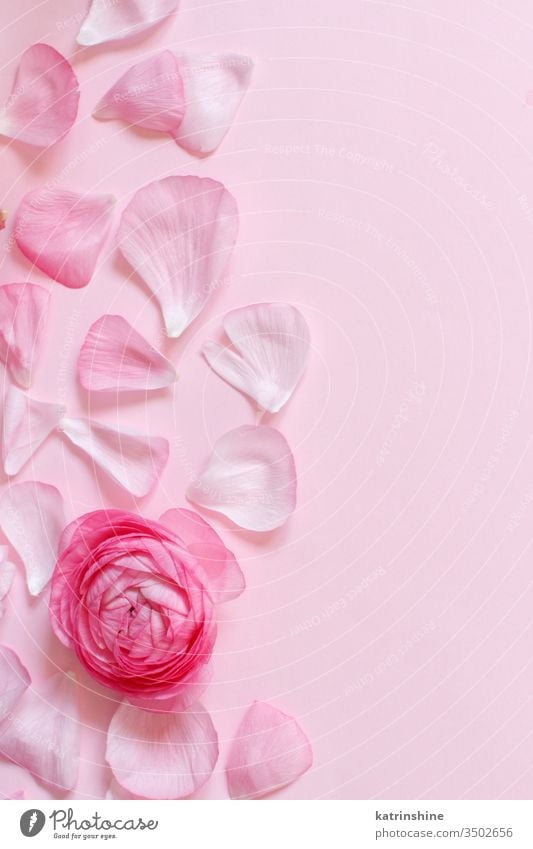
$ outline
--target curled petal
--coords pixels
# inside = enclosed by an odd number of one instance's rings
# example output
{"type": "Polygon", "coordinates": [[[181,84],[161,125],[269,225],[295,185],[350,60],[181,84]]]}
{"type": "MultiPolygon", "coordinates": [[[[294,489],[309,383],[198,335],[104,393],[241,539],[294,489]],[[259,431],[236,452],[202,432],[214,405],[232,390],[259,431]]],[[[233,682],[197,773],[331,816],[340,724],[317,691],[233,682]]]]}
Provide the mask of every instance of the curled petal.
{"type": "Polygon", "coordinates": [[[159,521],[168,527],[183,540],[189,551],[196,559],[202,569],[201,579],[214,603],[229,601],[241,595],[245,588],[244,576],[232,552],[228,550],[214,529],[195,512],[184,509],[171,509],[163,514],[159,521]]]}
{"type": "Polygon", "coordinates": [[[78,361],[78,373],[81,384],[88,390],[99,391],[155,390],[165,387],[176,381],[177,377],[174,367],[167,359],[154,348],[123,317],[116,315],[104,315],[91,326],[81,349],[78,361]]]}
{"type": "Polygon", "coordinates": [[[215,444],[212,456],[203,472],[189,487],[186,494],[189,500],[205,508],[222,513],[239,526],[254,531],[269,531],[284,524],[296,507],[296,472],[293,456],[285,438],[278,430],[265,426],[243,426],[225,434],[215,444]]]}
{"type": "Polygon", "coordinates": [[[63,407],[56,404],[38,401],[26,395],[13,386],[8,389],[4,400],[3,433],[2,447],[4,471],[8,475],[16,475],[32,456],[46,439],[57,427],[65,411],[63,407]]]}
{"type": "Polygon", "coordinates": [[[38,595],[50,580],[58,554],[59,540],[66,523],[62,496],[56,488],[50,485],[35,481],[30,481],[12,485],[0,498],[0,527],[11,544],[18,553],[25,566],[29,591],[33,595],[38,595]]]}
{"type": "Polygon", "coordinates": [[[111,720],[107,740],[106,758],[118,783],[134,795],[155,799],[179,799],[190,795],[205,783],[211,775],[218,757],[218,738],[210,716],[199,704],[194,709],[177,713],[154,713],[134,707],[125,702],[121,704],[111,720]]]}
{"type": "Polygon", "coordinates": [[[23,53],[17,70],[11,94],[0,115],[0,134],[40,148],[45,148],[57,142],[66,135],[74,123],[78,112],[79,95],[78,80],[70,63],[54,48],[45,44],[34,44],[23,53]]]}
{"type": "Polygon", "coordinates": [[[80,729],[76,680],[73,674],[58,673],[46,681],[44,687],[37,689],[29,688],[17,703],[10,717],[0,725],[0,754],[32,773],[39,780],[58,789],[72,790],[77,781],[80,747],[80,729]]]}
{"type": "Polygon", "coordinates": [[[5,611],[3,603],[3,599],[7,596],[11,588],[15,572],[15,566],[8,558],[9,550],[7,546],[0,546],[0,618],[3,616],[5,611]]]}
{"type": "Polygon", "coordinates": [[[141,497],[147,494],[156,484],[167,462],[169,453],[169,442],[161,437],[152,437],[125,430],[120,431],[85,419],[76,419],[64,418],[61,422],[61,429],[67,438],[78,447],[119,484],[135,496],[141,497]]]}
{"type": "Polygon", "coordinates": [[[7,718],[15,705],[27,689],[31,682],[31,678],[28,671],[21,662],[17,654],[11,649],[0,644],[0,722],[7,718]]]}
{"type": "Polygon", "coordinates": [[[194,155],[205,155],[214,151],[219,145],[230,128],[241,100],[249,85],[253,68],[253,61],[247,56],[229,53],[225,54],[191,54],[178,57],[185,91],[185,113],[182,123],[172,133],[178,144],[194,155]]]}
{"type": "Polygon", "coordinates": [[[310,742],[296,720],[268,704],[256,701],[250,706],[239,727],[232,745],[226,768],[226,772],[230,796],[234,799],[258,799],[293,782],[311,767],[313,758],[310,742]]]}
{"type": "Polygon", "coordinates": [[[115,201],[113,196],[84,194],[60,189],[45,188],[32,191],[25,196],[18,207],[15,224],[15,240],[22,253],[38,268],[53,279],[70,288],[82,288],[90,282],[110,227],[112,210],[115,201]]]}
{"type": "Polygon", "coordinates": [[[235,350],[229,350],[209,341],[202,351],[213,370],[229,383],[255,400],[261,409],[276,413],[288,401],[303,375],[309,351],[309,331],[307,323],[299,311],[289,304],[278,303],[252,304],[232,311],[225,316],[224,329],[235,350]]]}
{"type": "Polygon", "coordinates": [[[119,119],[129,124],[155,131],[168,132],[176,129],[182,121],[185,109],[182,79],[176,57],[167,49],[132,66],[109,90],[100,101],[93,113],[95,117],[105,119],[119,119]]]}
{"type": "Polygon", "coordinates": [[[31,383],[34,361],[39,351],[39,345],[50,297],[48,292],[41,286],[29,283],[16,283],[0,286],[0,359],[5,363],[12,378],[26,390],[31,383]]]}
{"type": "Polygon", "coordinates": [[[94,45],[109,41],[129,38],[151,27],[164,19],[177,9],[180,0],[117,0],[92,0],[89,12],[82,25],[77,37],[78,44],[85,46],[94,45]]]}
{"type": "Polygon", "coordinates": [[[119,232],[119,246],[126,259],[142,278],[160,304],[168,336],[178,337],[200,312],[213,290],[220,282],[236,241],[238,229],[238,214],[235,200],[222,184],[209,178],[187,177],[170,177],[150,183],[137,192],[123,214],[119,232]]]}

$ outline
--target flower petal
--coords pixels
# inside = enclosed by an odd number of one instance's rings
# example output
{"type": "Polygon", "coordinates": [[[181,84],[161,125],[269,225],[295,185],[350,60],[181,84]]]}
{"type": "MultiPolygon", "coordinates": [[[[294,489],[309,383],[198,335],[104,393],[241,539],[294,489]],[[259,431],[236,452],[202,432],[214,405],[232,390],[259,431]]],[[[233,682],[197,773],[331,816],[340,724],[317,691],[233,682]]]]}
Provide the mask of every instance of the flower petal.
{"type": "Polygon", "coordinates": [[[135,496],[141,497],[147,494],[156,484],[167,462],[169,453],[169,442],[161,437],[152,437],[125,430],[119,431],[99,423],[94,423],[86,419],[76,419],[64,418],[61,422],[60,428],[69,440],[87,454],[109,475],[118,483],[135,496]]]}
{"type": "Polygon", "coordinates": [[[119,119],[129,124],[155,131],[168,132],[176,129],[181,122],[185,111],[183,85],[177,60],[172,52],[165,50],[134,65],[126,71],[101,99],[93,113],[95,117],[105,119],[119,119]]]}
{"type": "Polygon", "coordinates": [[[83,194],[61,189],[44,188],[29,192],[22,200],[17,211],[14,231],[16,243],[26,258],[51,278],[70,288],[82,288],[90,282],[110,227],[112,210],[115,201],[112,195],[83,194]]]}
{"type": "Polygon", "coordinates": [[[65,411],[60,405],[38,401],[26,395],[20,390],[13,386],[7,390],[4,402],[3,427],[3,442],[2,446],[4,471],[8,475],[16,475],[33,455],[50,434],[58,425],[65,411]]]}
{"type": "Polygon", "coordinates": [[[311,767],[313,759],[312,750],[309,740],[295,719],[268,704],[255,701],[247,711],[239,727],[232,745],[226,768],[226,772],[230,796],[234,799],[258,799],[293,782],[311,767]]]}
{"type": "Polygon", "coordinates": [[[296,474],[293,456],[285,437],[276,429],[265,426],[242,426],[225,434],[217,441],[207,466],[199,477],[189,486],[186,495],[189,500],[203,507],[224,514],[241,527],[255,531],[269,531],[284,524],[296,507],[296,474]]]}
{"type": "Polygon", "coordinates": [[[9,549],[8,546],[0,545],[0,618],[4,615],[5,609],[3,604],[3,600],[8,594],[11,588],[15,573],[15,564],[8,560],[9,549]]]}
{"type": "Polygon", "coordinates": [[[33,596],[38,595],[50,580],[57,558],[60,536],[66,524],[63,499],[58,490],[53,486],[35,481],[30,481],[11,485],[0,498],[0,527],[11,544],[18,553],[25,566],[29,591],[33,596]]]}
{"type": "Polygon", "coordinates": [[[214,151],[219,145],[230,128],[241,100],[249,85],[253,68],[253,62],[248,56],[228,53],[214,53],[212,54],[192,54],[180,56],[179,63],[184,85],[186,105],[184,119],[176,130],[172,133],[178,144],[194,155],[205,155],[214,151]]]}
{"type": "Polygon", "coordinates": [[[29,673],[20,660],[17,654],[11,649],[0,644],[0,722],[6,718],[31,683],[31,678],[29,673]]]}
{"type": "Polygon", "coordinates": [[[77,781],[80,747],[80,729],[76,680],[73,674],[58,673],[47,680],[42,688],[27,690],[14,709],[11,716],[0,725],[0,754],[26,769],[42,782],[66,790],[72,790],[77,781]]]}
{"type": "Polygon", "coordinates": [[[45,44],[34,44],[23,53],[17,70],[11,94],[0,115],[0,134],[37,147],[44,148],[54,144],[67,134],[76,120],[78,110],[79,96],[78,80],[70,63],[54,48],[45,44]]]}
{"type": "Polygon", "coordinates": [[[113,40],[129,38],[143,31],[159,22],[176,10],[179,4],[179,0],[123,0],[112,2],[108,0],[93,0],[89,12],[82,25],[77,37],[78,44],[85,46],[94,45],[113,40]]]}
{"type": "Polygon", "coordinates": [[[222,184],[209,178],[173,176],[150,183],[137,192],[123,214],[119,232],[119,246],[126,259],[149,287],[160,304],[169,337],[178,337],[201,311],[211,292],[220,281],[232,252],[238,233],[238,214],[235,200],[222,184]]]}
{"type": "Polygon", "coordinates": [[[199,704],[194,709],[178,713],[155,713],[139,709],[123,702],[112,718],[108,733],[106,758],[119,784],[135,795],[153,799],[179,799],[190,795],[205,783],[211,775],[218,757],[218,738],[210,716],[199,704]]]}
{"type": "Polygon", "coordinates": [[[196,558],[203,571],[202,581],[214,603],[222,603],[238,597],[245,590],[245,581],[244,576],[232,552],[228,550],[214,529],[195,512],[185,509],[169,509],[158,520],[171,529],[176,535],[182,539],[190,553],[196,558]]]}
{"type": "Polygon", "coordinates": [[[159,352],[121,316],[107,314],[98,319],[90,328],[81,349],[78,361],[78,373],[81,384],[88,390],[99,391],[155,390],[165,387],[176,381],[177,376],[173,365],[159,352]]]}
{"type": "Polygon", "coordinates": [[[210,342],[204,346],[203,352],[209,364],[217,374],[241,391],[253,398],[261,409],[274,413],[279,411],[292,395],[302,376],[307,362],[310,341],[308,325],[300,312],[290,304],[276,303],[252,304],[232,311],[225,316],[224,329],[235,349],[231,350],[210,342]]]}
{"type": "Polygon", "coordinates": [[[39,352],[39,345],[50,297],[49,293],[41,286],[30,283],[15,283],[0,286],[0,359],[5,363],[12,378],[26,390],[31,383],[34,360],[39,352]]]}

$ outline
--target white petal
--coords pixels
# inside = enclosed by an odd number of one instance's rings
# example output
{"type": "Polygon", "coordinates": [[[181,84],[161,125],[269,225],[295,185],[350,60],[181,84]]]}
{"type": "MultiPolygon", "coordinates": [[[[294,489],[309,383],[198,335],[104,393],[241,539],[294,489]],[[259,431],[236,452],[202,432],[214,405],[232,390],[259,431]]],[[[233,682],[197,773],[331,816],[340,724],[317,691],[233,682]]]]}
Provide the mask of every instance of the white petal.
{"type": "Polygon", "coordinates": [[[57,488],[34,480],[9,486],[0,499],[0,528],[18,553],[25,566],[29,591],[33,595],[38,595],[50,580],[57,557],[60,536],[66,524],[63,499],[57,488]]]}
{"type": "Polygon", "coordinates": [[[179,0],[92,0],[90,10],[82,25],[77,37],[78,44],[85,46],[94,45],[109,41],[129,38],[151,27],[175,11],[179,4],[179,0]]]}
{"type": "Polygon", "coordinates": [[[183,148],[196,155],[205,155],[215,150],[223,139],[232,123],[241,100],[249,85],[253,68],[253,61],[247,56],[229,53],[214,53],[210,54],[189,54],[178,57],[185,93],[185,115],[179,127],[172,133],[175,139],[183,148]]]}
{"type": "Polygon", "coordinates": [[[265,426],[243,426],[227,433],[217,441],[207,466],[201,474],[189,487],[186,494],[189,500],[205,508],[222,513],[243,528],[256,531],[269,531],[284,524],[296,507],[296,474],[294,460],[289,446],[283,435],[276,429],[265,426]]]}
{"type": "Polygon", "coordinates": [[[81,349],[78,361],[78,373],[81,384],[88,390],[101,391],[155,390],[168,386],[177,379],[174,367],[167,359],[148,343],[125,319],[118,315],[104,315],[91,326],[81,349]]]}
{"type": "Polygon", "coordinates": [[[8,546],[0,546],[0,618],[4,615],[5,609],[3,604],[3,600],[8,594],[12,585],[16,569],[15,564],[8,559],[9,550],[8,546]]]}
{"type": "Polygon", "coordinates": [[[289,304],[277,303],[252,304],[232,311],[225,316],[224,329],[235,350],[224,348],[214,343],[207,343],[202,350],[212,369],[229,383],[255,400],[260,408],[275,414],[288,401],[303,375],[309,353],[309,331],[307,323],[299,311],[289,304]]]}
{"type": "Polygon", "coordinates": [[[154,713],[134,707],[125,702],[120,705],[112,719],[108,732],[106,758],[119,784],[135,795],[153,799],[178,799],[188,796],[204,784],[211,775],[218,757],[218,741],[216,732],[209,714],[199,705],[180,713],[154,713]]]}
{"type": "Polygon", "coordinates": [[[80,747],[80,729],[76,680],[73,674],[58,673],[46,681],[44,687],[37,689],[29,688],[17,703],[10,716],[0,726],[0,753],[31,773],[39,780],[56,788],[72,790],[77,781],[80,747]]]}
{"type": "Polygon", "coordinates": [[[270,705],[256,701],[250,706],[239,727],[229,755],[226,771],[230,796],[235,799],[258,799],[293,782],[311,767],[313,759],[311,746],[307,737],[295,719],[270,705]]]}
{"type": "Polygon", "coordinates": [[[169,444],[167,440],[161,437],[150,437],[127,430],[118,430],[84,419],[63,418],[60,425],[62,431],[69,440],[77,446],[120,485],[137,497],[143,497],[155,486],[168,460],[169,444]]]}
{"type": "Polygon", "coordinates": [[[212,292],[220,282],[236,241],[238,229],[238,213],[235,200],[222,184],[209,178],[173,176],[147,184],[137,192],[123,214],[119,231],[119,246],[126,259],[149,287],[160,304],[168,336],[178,337],[200,312],[212,292]]]}
{"type": "Polygon", "coordinates": [[[7,718],[18,701],[31,683],[31,678],[28,671],[21,662],[17,654],[11,649],[6,646],[0,645],[0,722],[7,718]]]}
{"type": "Polygon", "coordinates": [[[65,411],[61,406],[45,402],[37,401],[13,386],[8,389],[4,402],[3,429],[3,443],[2,447],[4,471],[8,476],[16,475],[28,461],[46,439],[57,427],[65,411]]]}

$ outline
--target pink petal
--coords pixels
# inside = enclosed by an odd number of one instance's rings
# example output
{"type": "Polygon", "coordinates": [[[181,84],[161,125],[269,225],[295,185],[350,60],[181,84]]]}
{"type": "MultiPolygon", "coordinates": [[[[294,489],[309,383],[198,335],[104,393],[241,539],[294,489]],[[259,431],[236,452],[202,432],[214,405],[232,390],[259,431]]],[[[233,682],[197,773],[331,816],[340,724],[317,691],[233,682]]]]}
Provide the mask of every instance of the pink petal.
{"type": "Polygon", "coordinates": [[[247,711],[239,727],[232,745],[226,768],[226,772],[230,796],[234,799],[258,799],[293,782],[311,767],[313,759],[312,749],[309,740],[294,718],[285,714],[268,704],[255,701],[247,711]]]}
{"type": "Polygon", "coordinates": [[[0,754],[32,773],[39,780],[56,788],[72,790],[77,781],[80,747],[80,729],[76,680],[73,674],[58,673],[46,681],[42,688],[27,690],[14,709],[11,716],[0,725],[0,754]]]}
{"type": "Polygon", "coordinates": [[[170,509],[161,516],[159,521],[171,529],[177,536],[181,538],[190,552],[197,560],[203,571],[203,582],[213,602],[220,603],[231,600],[239,596],[246,589],[244,576],[232,552],[228,550],[214,529],[195,512],[184,509],[170,509]]]}
{"type": "Polygon", "coordinates": [[[101,317],[90,328],[81,349],[78,361],[78,373],[80,382],[86,389],[96,391],[117,390],[115,391],[138,390],[146,391],[163,388],[176,381],[177,377],[174,367],[167,359],[154,348],[121,316],[108,314],[101,317]]]}
{"type": "Polygon", "coordinates": [[[222,184],[209,178],[172,176],[150,183],[137,192],[123,214],[119,232],[119,246],[126,259],[147,284],[160,304],[169,336],[178,337],[200,312],[222,277],[236,241],[238,229],[238,214],[235,200],[222,184]]]}
{"type": "Polygon", "coordinates": [[[75,122],[78,110],[79,96],[78,80],[70,63],[54,48],[45,44],[34,44],[23,53],[17,70],[11,94],[4,108],[0,114],[0,134],[42,148],[47,147],[57,142],[68,133],[75,122]]]}
{"type": "Polygon", "coordinates": [[[82,25],[77,37],[78,44],[85,46],[94,45],[113,40],[125,39],[135,35],[158,23],[176,10],[180,0],[115,0],[92,0],[90,10],[82,25]]]}
{"type": "Polygon", "coordinates": [[[109,119],[120,119],[126,123],[156,131],[169,132],[176,129],[181,122],[185,111],[183,85],[176,56],[167,49],[134,65],[113,85],[100,101],[92,115],[98,118],[109,119]]]}
{"type": "Polygon", "coordinates": [[[4,798],[6,798],[12,800],[20,800],[25,799],[25,791],[23,790],[17,790],[19,791],[15,791],[9,796],[4,798]]]}
{"type": "Polygon", "coordinates": [[[12,378],[25,389],[30,387],[34,361],[39,352],[39,345],[50,297],[48,292],[41,286],[29,283],[16,283],[0,286],[0,358],[6,365],[12,378]]]}
{"type": "Polygon", "coordinates": [[[8,717],[13,708],[32,682],[28,671],[23,665],[15,652],[6,646],[0,645],[0,722],[8,717]]]}
{"type": "Polygon", "coordinates": [[[218,757],[218,738],[210,716],[201,706],[196,705],[195,709],[177,713],[154,713],[136,708],[124,702],[120,706],[112,718],[108,733],[106,758],[119,784],[135,795],[153,799],[179,799],[190,795],[205,783],[211,775],[218,757]]]}
{"type": "Polygon", "coordinates": [[[296,473],[293,456],[285,437],[276,429],[265,426],[242,426],[225,434],[217,441],[207,466],[199,477],[189,486],[186,495],[189,500],[203,507],[224,514],[241,527],[256,531],[269,531],[284,524],[296,507],[296,473]]]}
{"type": "Polygon", "coordinates": [[[38,268],[53,279],[70,288],[82,288],[90,282],[110,227],[114,198],[110,195],[100,195],[82,194],[66,190],[45,188],[32,191],[25,196],[18,207],[15,224],[15,240],[22,253],[38,268]]]}
{"type": "Polygon", "coordinates": [[[61,423],[61,429],[69,440],[92,458],[96,464],[100,467],[118,483],[135,496],[141,497],[147,494],[156,484],[167,462],[169,453],[169,442],[161,437],[151,437],[125,430],[119,431],[101,424],[92,422],[86,419],[72,419],[64,418],[61,423]]]}
{"type": "Polygon", "coordinates": [[[183,121],[173,133],[174,139],[184,148],[194,155],[205,155],[214,151],[219,145],[230,128],[241,100],[249,85],[253,68],[253,61],[245,55],[229,54],[196,54],[180,56],[179,62],[184,84],[186,107],[183,121]]]}
{"type": "Polygon", "coordinates": [[[212,662],[207,662],[198,667],[190,679],[184,682],[178,695],[170,698],[158,697],[148,698],[128,696],[128,701],[135,706],[150,711],[160,713],[182,713],[200,700],[204,694],[212,680],[214,672],[212,662]]]}
{"type": "Polygon", "coordinates": [[[60,537],[66,523],[62,496],[54,486],[35,481],[29,481],[9,486],[0,499],[0,527],[12,546],[18,553],[25,566],[29,591],[33,596],[38,595],[50,580],[57,557],[60,537]]]}
{"type": "Polygon", "coordinates": [[[1,230],[5,229],[8,217],[8,212],[4,209],[0,209],[0,230],[1,230]]]}
{"type": "Polygon", "coordinates": [[[212,369],[228,382],[255,400],[261,409],[274,413],[279,411],[292,395],[302,376],[306,365],[309,349],[309,331],[306,321],[298,310],[289,304],[278,303],[252,304],[232,311],[225,316],[224,329],[235,350],[226,348],[209,341],[202,350],[212,369]]]}
{"type": "Polygon", "coordinates": [[[4,470],[7,475],[16,475],[58,425],[65,411],[63,407],[56,404],[38,401],[26,395],[16,387],[12,386],[7,391],[4,402],[3,429],[3,460],[4,470]]]}
{"type": "Polygon", "coordinates": [[[11,588],[15,573],[15,566],[12,562],[8,560],[9,549],[8,546],[0,545],[0,618],[4,615],[5,609],[3,604],[3,600],[8,594],[11,588]]]}

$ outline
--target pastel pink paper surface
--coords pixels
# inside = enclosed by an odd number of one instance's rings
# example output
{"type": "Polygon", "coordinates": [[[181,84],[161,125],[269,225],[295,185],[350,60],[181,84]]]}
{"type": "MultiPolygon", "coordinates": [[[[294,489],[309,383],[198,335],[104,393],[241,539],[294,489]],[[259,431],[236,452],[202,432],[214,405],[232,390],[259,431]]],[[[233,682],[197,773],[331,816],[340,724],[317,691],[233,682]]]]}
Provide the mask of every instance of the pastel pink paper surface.
{"type": "MultiPolygon", "coordinates": [[[[224,768],[243,710],[255,699],[276,705],[298,720],[313,745],[314,766],[297,781],[275,794],[279,799],[531,799],[531,524],[533,519],[530,336],[533,204],[531,150],[533,111],[523,103],[533,84],[530,37],[533,12],[523,1],[382,3],[341,0],[331,8],[316,0],[272,0],[268,3],[190,3],[139,40],[84,51],[76,60],[85,120],[34,163],[20,145],[3,141],[0,208],[10,212],[0,240],[3,282],[30,280],[51,290],[53,297],[31,395],[68,406],[70,415],[163,436],[171,442],[171,458],[156,488],[139,507],[152,519],[177,506],[221,434],[257,420],[251,402],[213,373],[199,352],[208,339],[223,343],[222,316],[249,303],[289,301],[307,317],[312,341],[307,369],[291,401],[274,417],[261,419],[286,435],[298,467],[298,506],[287,525],[262,537],[231,527],[224,518],[202,512],[238,559],[248,582],[244,594],[221,608],[212,682],[202,698],[219,734],[220,756],[212,776],[195,797],[228,798],[224,768]],[[15,211],[24,194],[51,179],[83,192],[111,192],[117,197],[116,223],[130,196],[148,181],[179,172],[221,180],[239,203],[240,235],[228,274],[179,341],[164,342],[158,308],[108,240],[91,285],[77,292],[51,282],[11,247],[15,211]],[[254,57],[254,77],[219,150],[206,159],[193,159],[172,141],[89,117],[103,90],[142,55],[187,43],[196,51],[229,50],[254,57]],[[89,328],[103,313],[121,314],[176,365],[181,379],[166,391],[116,404],[81,392],[75,381],[76,356],[89,328]]],[[[17,2],[0,4],[6,69],[0,80],[0,103],[8,98],[21,52],[33,43],[48,39],[68,57],[88,1],[17,2]]],[[[52,435],[18,476],[53,483],[64,493],[70,517],[113,504],[129,511],[139,506],[61,439],[52,435]]],[[[19,615],[2,617],[0,640],[16,650],[38,686],[73,654],[51,637],[48,611],[28,597],[19,565],[8,600],[19,615]]],[[[105,764],[105,732],[118,705],[83,688],[83,768],[72,797],[102,799],[111,780],[105,764]]],[[[23,787],[29,800],[52,796],[19,768],[0,761],[0,786],[7,795],[23,787]]]]}
{"type": "Polygon", "coordinates": [[[0,134],[39,148],[45,148],[56,143],[66,135],[73,125],[77,117],[79,98],[78,81],[75,73],[69,61],[50,45],[39,43],[27,48],[20,59],[11,93],[0,115],[0,134]]]}

